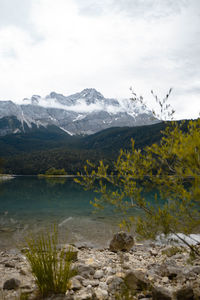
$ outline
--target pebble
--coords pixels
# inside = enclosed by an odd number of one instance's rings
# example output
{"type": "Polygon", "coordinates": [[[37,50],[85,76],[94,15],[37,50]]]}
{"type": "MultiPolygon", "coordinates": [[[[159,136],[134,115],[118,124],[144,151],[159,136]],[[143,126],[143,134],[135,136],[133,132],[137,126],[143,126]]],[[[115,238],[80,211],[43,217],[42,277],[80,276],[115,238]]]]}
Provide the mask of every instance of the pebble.
{"type": "Polygon", "coordinates": [[[6,290],[18,289],[20,285],[21,282],[19,282],[21,281],[15,278],[11,278],[11,279],[6,280],[3,285],[3,289],[6,290]]]}
{"type": "Polygon", "coordinates": [[[104,275],[103,271],[101,270],[97,270],[94,274],[94,278],[97,279],[99,279],[103,277],[104,275]]]}
{"type": "Polygon", "coordinates": [[[95,296],[96,296],[98,300],[103,300],[108,298],[108,294],[107,290],[105,290],[98,288],[95,292],[95,296]]]}

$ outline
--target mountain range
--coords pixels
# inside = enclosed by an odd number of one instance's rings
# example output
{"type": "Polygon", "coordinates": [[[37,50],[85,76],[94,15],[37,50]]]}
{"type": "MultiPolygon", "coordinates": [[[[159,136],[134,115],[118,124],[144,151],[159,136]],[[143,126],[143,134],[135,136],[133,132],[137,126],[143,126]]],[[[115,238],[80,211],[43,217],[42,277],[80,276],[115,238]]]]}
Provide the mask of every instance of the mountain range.
{"type": "Polygon", "coordinates": [[[25,98],[19,103],[2,100],[0,102],[0,157],[4,162],[3,168],[6,173],[23,175],[43,173],[48,169],[52,167],[59,168],[65,168],[68,174],[75,174],[79,171],[82,172],[87,159],[95,163],[102,159],[110,165],[109,169],[113,169],[113,162],[117,157],[121,148],[126,149],[130,149],[132,137],[135,141],[136,148],[142,148],[160,140],[161,136],[161,130],[165,127],[164,123],[160,122],[154,118],[152,112],[139,102],[127,99],[123,99],[105,98],[101,93],[94,89],[85,89],[79,93],[68,96],[52,92],[47,96],[43,98],[38,95],[34,95],[30,98],[25,98]]]}
{"type": "Polygon", "coordinates": [[[65,96],[56,92],[52,92],[44,98],[38,95],[34,95],[30,98],[24,98],[19,105],[11,101],[0,100],[0,136],[4,136],[10,134],[16,134],[29,132],[43,127],[54,126],[60,129],[70,135],[90,135],[108,128],[129,126],[129,127],[153,124],[158,122],[153,116],[151,111],[139,102],[128,99],[120,99],[106,98],[99,92],[95,89],[91,88],[69,96],[65,96]]]}

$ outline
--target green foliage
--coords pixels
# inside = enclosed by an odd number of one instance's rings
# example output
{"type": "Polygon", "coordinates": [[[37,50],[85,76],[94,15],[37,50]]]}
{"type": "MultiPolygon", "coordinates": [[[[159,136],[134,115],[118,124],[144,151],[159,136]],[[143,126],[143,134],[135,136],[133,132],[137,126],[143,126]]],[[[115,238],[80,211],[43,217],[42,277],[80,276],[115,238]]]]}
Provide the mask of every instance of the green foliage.
{"type": "Polygon", "coordinates": [[[69,285],[69,280],[72,276],[76,275],[76,271],[71,269],[71,265],[73,258],[73,252],[69,250],[58,250],[58,237],[57,232],[58,231],[54,230],[53,234],[47,233],[39,235],[37,238],[31,238],[27,239],[28,250],[26,252],[26,256],[30,264],[32,272],[35,278],[40,292],[42,296],[46,296],[50,294],[65,293],[69,285]]]}
{"type": "Polygon", "coordinates": [[[189,259],[188,257],[187,263],[193,265],[195,260],[198,258],[197,253],[195,251],[191,250],[189,254],[189,259]]]}
{"type": "Polygon", "coordinates": [[[0,174],[4,173],[3,172],[3,166],[5,162],[3,158],[0,158],[0,174]]]}
{"type": "Polygon", "coordinates": [[[29,296],[27,293],[21,293],[19,299],[20,300],[28,300],[29,296]]]}
{"type": "Polygon", "coordinates": [[[167,249],[165,249],[162,251],[162,255],[166,255],[167,257],[171,257],[179,253],[182,253],[183,251],[180,247],[174,246],[167,249]]]}
{"type": "Polygon", "coordinates": [[[85,167],[85,175],[76,181],[83,185],[87,189],[93,189],[102,196],[94,200],[93,204],[95,208],[103,208],[107,202],[125,214],[123,225],[130,227],[130,223],[135,224],[135,229],[139,236],[147,238],[152,238],[161,233],[167,234],[181,232],[187,234],[199,229],[200,223],[200,119],[194,121],[190,121],[185,129],[184,123],[179,124],[173,121],[163,132],[163,137],[159,144],[154,144],[143,149],[143,151],[135,148],[133,139],[131,151],[122,150],[114,166],[114,171],[108,176],[108,166],[101,161],[98,166],[90,163],[85,167]],[[147,202],[144,197],[144,191],[149,190],[156,189],[154,203],[147,202]],[[140,212],[139,216],[130,216],[130,212],[133,208],[140,212]],[[158,205],[158,196],[165,201],[163,205],[158,205]],[[115,186],[114,190],[110,188],[110,185],[115,186]]]}
{"type": "Polygon", "coordinates": [[[126,284],[125,282],[121,287],[121,289],[115,293],[115,299],[118,300],[130,300],[134,299],[135,294],[136,296],[136,291],[130,289],[126,284]]]}
{"type": "Polygon", "coordinates": [[[60,169],[58,169],[51,167],[53,168],[48,169],[45,173],[45,175],[65,175],[68,173],[66,173],[64,168],[60,169]]]}

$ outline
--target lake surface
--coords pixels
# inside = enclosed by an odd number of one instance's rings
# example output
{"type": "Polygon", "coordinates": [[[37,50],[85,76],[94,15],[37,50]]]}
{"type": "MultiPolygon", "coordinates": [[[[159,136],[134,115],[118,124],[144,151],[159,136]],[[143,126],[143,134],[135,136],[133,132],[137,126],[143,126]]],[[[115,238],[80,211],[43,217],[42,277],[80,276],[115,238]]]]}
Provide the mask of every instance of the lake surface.
{"type": "Polygon", "coordinates": [[[60,235],[63,242],[72,242],[81,245],[90,245],[96,247],[107,246],[109,241],[113,234],[119,229],[117,226],[120,221],[120,215],[114,214],[112,210],[108,208],[97,214],[93,214],[93,208],[89,202],[95,198],[96,194],[90,191],[86,191],[79,185],[74,182],[71,177],[50,179],[44,178],[39,178],[32,176],[18,176],[13,179],[7,180],[0,183],[0,249],[6,248],[21,247],[25,237],[31,233],[36,235],[39,231],[52,228],[54,224],[58,225],[60,235]]]}

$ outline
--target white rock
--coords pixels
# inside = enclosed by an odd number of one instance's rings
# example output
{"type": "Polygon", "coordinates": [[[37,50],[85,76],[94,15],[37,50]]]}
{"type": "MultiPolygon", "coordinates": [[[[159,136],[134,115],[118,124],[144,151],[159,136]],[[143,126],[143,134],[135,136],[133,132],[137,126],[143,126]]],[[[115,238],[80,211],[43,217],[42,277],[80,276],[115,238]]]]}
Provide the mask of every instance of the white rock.
{"type": "Polygon", "coordinates": [[[97,270],[94,275],[95,280],[96,279],[99,279],[103,277],[104,275],[103,271],[101,270],[97,270]]]}
{"type": "Polygon", "coordinates": [[[103,300],[108,298],[108,292],[105,290],[98,288],[95,292],[95,294],[98,300],[103,300]]]}
{"type": "Polygon", "coordinates": [[[99,288],[103,290],[108,290],[108,284],[107,286],[106,282],[100,282],[99,284],[99,288]]]}
{"type": "Polygon", "coordinates": [[[106,271],[108,275],[112,275],[116,273],[116,272],[113,268],[109,267],[108,268],[107,266],[106,271]]]}
{"type": "Polygon", "coordinates": [[[73,277],[70,281],[71,285],[70,288],[73,290],[78,290],[82,288],[82,287],[78,279],[74,278],[73,277]]]}
{"type": "Polygon", "coordinates": [[[162,280],[163,283],[168,283],[169,282],[169,278],[167,277],[163,277],[162,280]]]}

